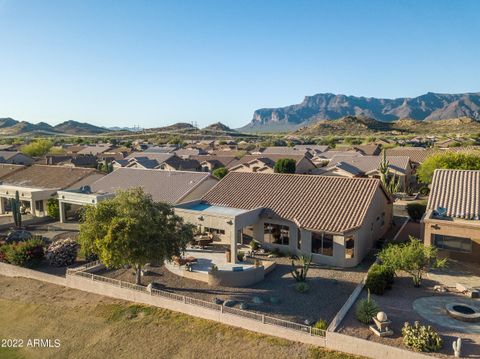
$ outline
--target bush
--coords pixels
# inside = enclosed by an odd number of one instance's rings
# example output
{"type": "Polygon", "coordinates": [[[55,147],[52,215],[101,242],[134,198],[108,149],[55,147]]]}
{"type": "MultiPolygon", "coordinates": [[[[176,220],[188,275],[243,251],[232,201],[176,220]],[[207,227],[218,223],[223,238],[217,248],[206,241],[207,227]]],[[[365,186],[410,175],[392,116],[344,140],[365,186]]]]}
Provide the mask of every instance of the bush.
{"type": "Polygon", "coordinates": [[[258,250],[260,247],[260,243],[258,241],[252,240],[250,244],[252,250],[258,250]]]}
{"type": "Polygon", "coordinates": [[[308,283],[304,282],[297,282],[295,286],[296,291],[300,293],[306,293],[309,289],[310,287],[308,283]]]}
{"type": "Polygon", "coordinates": [[[319,319],[313,326],[313,328],[324,330],[326,330],[328,327],[328,322],[326,320],[322,319],[319,319]]]}
{"type": "Polygon", "coordinates": [[[428,196],[430,192],[430,190],[428,186],[423,186],[419,189],[419,193],[423,196],[428,196]]]}
{"type": "Polygon", "coordinates": [[[416,222],[418,222],[422,217],[426,210],[426,203],[427,202],[424,201],[420,202],[416,202],[408,203],[407,206],[407,211],[410,217],[416,222]]]}
{"type": "Polygon", "coordinates": [[[6,262],[16,265],[24,267],[32,267],[38,265],[44,256],[43,243],[42,239],[38,238],[33,238],[24,242],[19,242],[7,245],[2,246],[1,252],[3,253],[3,257],[6,262]]]}
{"type": "Polygon", "coordinates": [[[78,249],[78,245],[76,241],[72,239],[68,238],[67,239],[63,239],[53,242],[48,248],[46,252],[46,258],[52,266],[59,267],[63,267],[68,266],[74,263],[77,257],[78,249]]]}
{"type": "Polygon", "coordinates": [[[219,179],[221,179],[227,175],[228,173],[228,169],[224,167],[222,167],[215,169],[212,173],[212,175],[219,179]]]}
{"type": "Polygon", "coordinates": [[[428,352],[433,352],[437,351],[442,347],[443,343],[442,339],[436,331],[430,326],[425,326],[416,321],[412,327],[407,321],[402,329],[403,342],[406,346],[411,348],[417,351],[428,352]]]}
{"type": "Polygon", "coordinates": [[[245,252],[242,251],[238,251],[237,254],[237,260],[240,261],[244,261],[245,252]]]}
{"type": "Polygon", "coordinates": [[[366,286],[371,293],[380,295],[384,294],[385,290],[390,288],[393,283],[394,279],[394,271],[387,266],[378,264],[373,264],[368,273],[366,282],[366,286]]]}
{"type": "Polygon", "coordinates": [[[365,324],[370,324],[373,322],[373,318],[380,310],[376,302],[370,298],[370,291],[367,298],[368,299],[361,299],[358,303],[356,307],[356,318],[361,322],[365,324]]]}

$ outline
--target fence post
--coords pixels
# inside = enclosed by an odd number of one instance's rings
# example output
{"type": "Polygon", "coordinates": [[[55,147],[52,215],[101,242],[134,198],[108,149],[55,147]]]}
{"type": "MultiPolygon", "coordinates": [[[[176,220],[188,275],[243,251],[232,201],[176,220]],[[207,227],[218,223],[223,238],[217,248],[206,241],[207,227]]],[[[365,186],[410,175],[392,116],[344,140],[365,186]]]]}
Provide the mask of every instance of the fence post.
{"type": "Polygon", "coordinates": [[[223,315],[223,305],[220,305],[220,310],[223,315]]]}
{"type": "Polygon", "coordinates": [[[183,296],[183,303],[186,303],[186,298],[187,297],[183,296]]]}
{"type": "Polygon", "coordinates": [[[265,315],[262,314],[262,324],[265,324],[265,315]]]}

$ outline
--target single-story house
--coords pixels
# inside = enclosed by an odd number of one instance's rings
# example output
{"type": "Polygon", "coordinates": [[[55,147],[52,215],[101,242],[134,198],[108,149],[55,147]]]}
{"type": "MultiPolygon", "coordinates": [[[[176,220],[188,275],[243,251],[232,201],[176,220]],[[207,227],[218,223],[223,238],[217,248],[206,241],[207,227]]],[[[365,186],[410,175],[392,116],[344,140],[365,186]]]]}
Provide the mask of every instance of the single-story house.
{"type": "Polygon", "coordinates": [[[265,155],[261,155],[246,155],[229,163],[227,167],[229,171],[238,172],[255,172],[259,169],[266,173],[273,173],[273,168],[276,161],[286,158],[295,160],[296,164],[296,174],[309,174],[315,171],[317,168],[314,163],[310,160],[309,156],[305,156],[302,154],[295,155],[287,154],[271,154],[265,155]]]}
{"type": "Polygon", "coordinates": [[[8,206],[8,199],[14,198],[18,190],[21,203],[33,216],[40,217],[46,216],[46,202],[57,194],[57,191],[61,190],[89,185],[104,175],[94,169],[73,167],[38,165],[33,165],[12,172],[0,179],[0,214],[4,213],[8,206]]]}
{"type": "Polygon", "coordinates": [[[285,253],[312,255],[312,260],[316,263],[344,267],[352,267],[360,263],[375,243],[390,227],[392,219],[392,200],[378,179],[288,174],[275,174],[231,172],[199,200],[178,204],[174,210],[186,221],[195,225],[201,230],[217,234],[223,242],[230,245],[232,262],[236,260],[237,244],[255,240],[268,249],[277,249],[285,253]]]}
{"type": "Polygon", "coordinates": [[[462,261],[480,261],[480,171],[466,170],[437,169],[434,173],[431,186],[431,190],[426,212],[422,220],[424,245],[435,245],[443,255],[462,261]]]}
{"type": "Polygon", "coordinates": [[[213,187],[219,180],[207,173],[180,171],[167,171],[151,169],[129,168],[119,168],[105,176],[92,183],[87,187],[76,187],[76,188],[58,192],[58,198],[60,205],[60,218],[62,222],[65,221],[65,204],[76,205],[74,206],[94,205],[103,200],[113,197],[116,191],[137,187],[142,187],[147,193],[151,194],[154,201],[165,202],[172,204],[199,199],[213,187]]]}
{"type": "Polygon", "coordinates": [[[35,160],[33,158],[18,151],[0,151],[0,163],[12,164],[23,165],[29,165],[33,164],[35,160]]]}
{"type": "MultiPolygon", "coordinates": [[[[364,177],[368,177],[379,178],[380,175],[379,168],[384,156],[344,156],[340,155],[333,158],[327,166],[318,170],[317,173],[326,176],[364,177]]],[[[386,156],[386,158],[389,163],[389,170],[388,172],[391,177],[396,176],[400,181],[400,186],[403,191],[412,184],[412,167],[408,156],[386,156]]]]}
{"type": "Polygon", "coordinates": [[[432,149],[428,149],[421,147],[394,147],[396,148],[386,149],[386,156],[409,156],[413,167],[415,168],[425,161],[426,158],[436,151],[432,149]]]}

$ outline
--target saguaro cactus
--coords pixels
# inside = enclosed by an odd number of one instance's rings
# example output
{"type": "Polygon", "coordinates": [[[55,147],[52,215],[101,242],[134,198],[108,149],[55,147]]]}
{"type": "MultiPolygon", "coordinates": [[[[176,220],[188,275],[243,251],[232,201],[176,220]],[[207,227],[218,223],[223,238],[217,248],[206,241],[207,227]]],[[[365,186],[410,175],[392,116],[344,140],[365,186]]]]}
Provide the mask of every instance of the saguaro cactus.
{"type": "Polygon", "coordinates": [[[21,204],[20,200],[19,193],[20,192],[16,191],[15,196],[15,198],[10,199],[10,204],[12,212],[12,216],[14,221],[15,227],[20,228],[22,224],[22,217],[20,208],[21,204]]]}

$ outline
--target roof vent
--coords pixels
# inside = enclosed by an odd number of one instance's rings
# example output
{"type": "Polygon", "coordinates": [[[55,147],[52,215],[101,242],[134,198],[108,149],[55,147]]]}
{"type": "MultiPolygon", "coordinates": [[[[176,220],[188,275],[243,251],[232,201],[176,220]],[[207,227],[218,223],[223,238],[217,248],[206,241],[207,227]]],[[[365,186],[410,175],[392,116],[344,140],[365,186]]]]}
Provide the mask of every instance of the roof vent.
{"type": "Polygon", "coordinates": [[[441,218],[445,217],[447,212],[447,209],[443,207],[438,207],[438,208],[434,210],[434,216],[441,218]]]}

